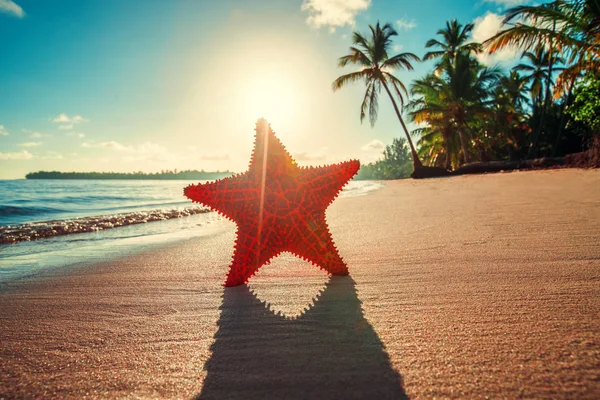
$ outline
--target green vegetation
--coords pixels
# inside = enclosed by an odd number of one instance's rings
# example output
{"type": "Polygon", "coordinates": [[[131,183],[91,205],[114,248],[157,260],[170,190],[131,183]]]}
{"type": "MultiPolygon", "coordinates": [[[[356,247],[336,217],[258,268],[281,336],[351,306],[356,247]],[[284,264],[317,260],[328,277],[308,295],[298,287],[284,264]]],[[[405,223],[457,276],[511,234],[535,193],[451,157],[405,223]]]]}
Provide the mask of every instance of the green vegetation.
{"type": "MultiPolygon", "coordinates": [[[[392,45],[391,38],[397,34],[389,24],[371,26],[369,39],[355,31],[350,54],[339,58],[339,66],[358,65],[362,70],[344,75],[333,82],[333,89],[337,90],[349,82],[362,81],[368,86],[361,107],[360,120],[364,120],[367,110],[373,125],[377,116],[377,99],[382,87],[387,92],[405,131],[414,162],[413,177],[419,177],[418,169],[438,166],[430,176],[457,169],[466,164],[491,162],[520,163],[531,159],[561,156],[585,151],[600,142],[600,0],[557,0],[537,6],[516,6],[506,12],[503,30],[484,43],[474,43],[471,39],[472,24],[463,25],[455,20],[450,21],[424,46],[429,50],[422,59],[436,61],[433,70],[410,84],[410,100],[405,86],[388,71],[399,68],[413,69],[411,62],[419,61],[411,52],[389,57],[388,52],[392,45]],[[479,61],[483,52],[493,53],[507,47],[515,47],[521,50],[521,60],[510,70],[485,66],[479,61]],[[409,135],[396,102],[418,127],[409,135]],[[416,139],[416,150],[411,141],[411,135],[416,139]]],[[[396,167],[389,166],[395,159],[388,153],[379,162],[365,166],[359,175],[379,179],[406,176],[399,173],[405,165],[401,156],[396,167]]],[[[401,145],[395,141],[386,151],[401,145]]]]}
{"type": "Polygon", "coordinates": [[[393,179],[397,179],[408,178],[412,171],[411,166],[412,162],[411,153],[405,139],[401,138],[396,138],[391,145],[387,145],[383,153],[383,158],[373,163],[362,165],[355,179],[360,180],[393,179]]]}
{"type": "Polygon", "coordinates": [[[591,74],[583,78],[581,83],[576,89],[574,93],[574,100],[567,110],[567,112],[574,120],[592,128],[595,132],[600,132],[600,77],[596,75],[591,74]]]}
{"type": "Polygon", "coordinates": [[[211,180],[224,178],[232,175],[230,171],[218,172],[209,172],[193,170],[179,171],[175,170],[173,171],[162,171],[159,173],[147,173],[139,172],[127,173],[105,172],[69,172],[47,171],[42,171],[30,173],[26,175],[26,179],[108,179],[112,180],[119,179],[142,180],[211,180]]]}

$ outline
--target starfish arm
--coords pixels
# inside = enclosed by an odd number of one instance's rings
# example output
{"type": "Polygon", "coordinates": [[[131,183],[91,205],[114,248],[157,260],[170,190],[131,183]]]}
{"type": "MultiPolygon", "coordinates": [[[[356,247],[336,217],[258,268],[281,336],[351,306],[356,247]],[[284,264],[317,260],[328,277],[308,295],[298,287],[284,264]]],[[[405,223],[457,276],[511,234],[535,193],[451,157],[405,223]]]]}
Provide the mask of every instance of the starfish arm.
{"type": "Polygon", "coordinates": [[[316,265],[331,274],[336,275],[348,275],[348,269],[333,242],[332,237],[325,219],[324,214],[315,214],[306,221],[306,225],[298,227],[292,230],[288,236],[289,243],[288,247],[289,251],[299,257],[316,265]]]}
{"type": "Polygon", "coordinates": [[[233,221],[238,221],[242,218],[257,214],[260,198],[260,188],[258,183],[253,181],[252,177],[246,173],[207,183],[187,186],[184,190],[184,195],[193,201],[207,206],[223,215],[233,221]]]}
{"type": "Polygon", "coordinates": [[[354,175],[358,172],[360,165],[358,159],[322,167],[311,167],[302,169],[301,180],[302,184],[306,187],[307,191],[314,202],[320,203],[326,207],[334,200],[342,189],[354,175]]]}
{"type": "Polygon", "coordinates": [[[276,246],[265,246],[258,240],[258,236],[255,232],[255,228],[244,227],[240,227],[234,248],[234,253],[232,262],[226,279],[225,286],[229,287],[244,284],[257,272],[259,268],[267,263],[281,252],[276,246]]]}
{"type": "Polygon", "coordinates": [[[291,156],[287,151],[282,143],[274,134],[269,124],[263,119],[257,121],[254,147],[249,166],[249,171],[259,176],[262,174],[263,168],[267,168],[269,174],[293,173],[293,169],[299,169],[295,164],[291,156]]]}

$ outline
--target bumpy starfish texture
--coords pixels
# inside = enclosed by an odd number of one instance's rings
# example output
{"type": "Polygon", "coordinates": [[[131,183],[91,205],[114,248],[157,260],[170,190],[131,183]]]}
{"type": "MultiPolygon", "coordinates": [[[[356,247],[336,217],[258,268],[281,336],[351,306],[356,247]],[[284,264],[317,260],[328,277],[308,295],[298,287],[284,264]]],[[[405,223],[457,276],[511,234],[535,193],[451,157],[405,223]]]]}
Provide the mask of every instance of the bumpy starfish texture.
{"type": "Polygon", "coordinates": [[[205,184],[191,185],[184,189],[184,195],[193,201],[209,207],[237,224],[238,228],[233,257],[225,286],[235,286],[245,283],[263,265],[282,252],[289,252],[316,265],[334,275],[347,275],[348,271],[335,246],[325,219],[325,211],[346,184],[358,171],[360,163],[356,160],[320,167],[299,167],[291,157],[264,119],[257,121],[254,150],[247,172],[205,184]]]}

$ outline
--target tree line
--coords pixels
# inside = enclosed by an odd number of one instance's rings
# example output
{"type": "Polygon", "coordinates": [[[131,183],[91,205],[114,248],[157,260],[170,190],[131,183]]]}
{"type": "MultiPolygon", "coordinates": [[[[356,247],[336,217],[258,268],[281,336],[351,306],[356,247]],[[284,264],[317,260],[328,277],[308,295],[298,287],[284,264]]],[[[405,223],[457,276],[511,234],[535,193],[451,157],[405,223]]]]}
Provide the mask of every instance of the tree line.
{"type": "Polygon", "coordinates": [[[366,88],[360,109],[360,122],[368,117],[372,126],[377,119],[379,94],[383,94],[390,100],[406,137],[387,147],[380,161],[365,166],[365,174],[381,180],[391,175],[390,170],[415,177],[438,176],[473,162],[526,160],[543,157],[558,157],[600,146],[600,2],[596,0],[559,0],[536,6],[517,6],[506,11],[503,30],[482,44],[471,41],[473,24],[463,25],[455,20],[448,21],[425,46],[427,51],[422,58],[412,53],[391,54],[392,40],[398,34],[390,24],[370,26],[368,34],[354,32],[349,54],[339,58],[338,65],[359,67],[358,71],[342,75],[332,83],[334,92],[351,83],[363,83],[366,88]],[[521,58],[511,70],[483,65],[479,60],[482,53],[492,54],[507,47],[519,49],[521,58]],[[392,73],[395,69],[413,70],[413,64],[421,61],[434,60],[434,69],[407,86],[392,73]],[[417,124],[417,128],[409,132],[404,117],[417,124]],[[412,163],[412,172],[406,169],[407,153],[412,163]],[[404,165],[393,167],[394,159],[404,165]]]}
{"type": "Polygon", "coordinates": [[[228,171],[207,172],[203,170],[189,170],[179,171],[175,170],[164,170],[160,172],[153,173],[135,172],[128,173],[106,172],[70,172],[48,171],[40,171],[26,174],[26,179],[103,179],[112,180],[119,179],[142,180],[148,179],[157,180],[211,180],[224,178],[233,175],[228,171]]]}

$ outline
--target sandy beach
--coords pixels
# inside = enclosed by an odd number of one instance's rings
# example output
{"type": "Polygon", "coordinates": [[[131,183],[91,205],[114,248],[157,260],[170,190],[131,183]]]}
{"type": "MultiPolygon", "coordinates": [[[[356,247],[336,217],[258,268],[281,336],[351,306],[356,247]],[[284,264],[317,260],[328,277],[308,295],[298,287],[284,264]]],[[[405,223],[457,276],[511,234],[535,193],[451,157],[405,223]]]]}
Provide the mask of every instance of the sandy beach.
{"type": "Polygon", "coordinates": [[[233,222],[223,233],[167,245],[114,261],[75,267],[38,279],[21,280],[0,294],[0,398],[249,398],[600,398],[600,172],[572,169],[387,182],[385,188],[364,196],[338,199],[328,209],[327,218],[338,249],[350,268],[350,277],[330,277],[314,266],[288,255],[281,255],[243,286],[222,288],[236,235],[233,222]]]}

